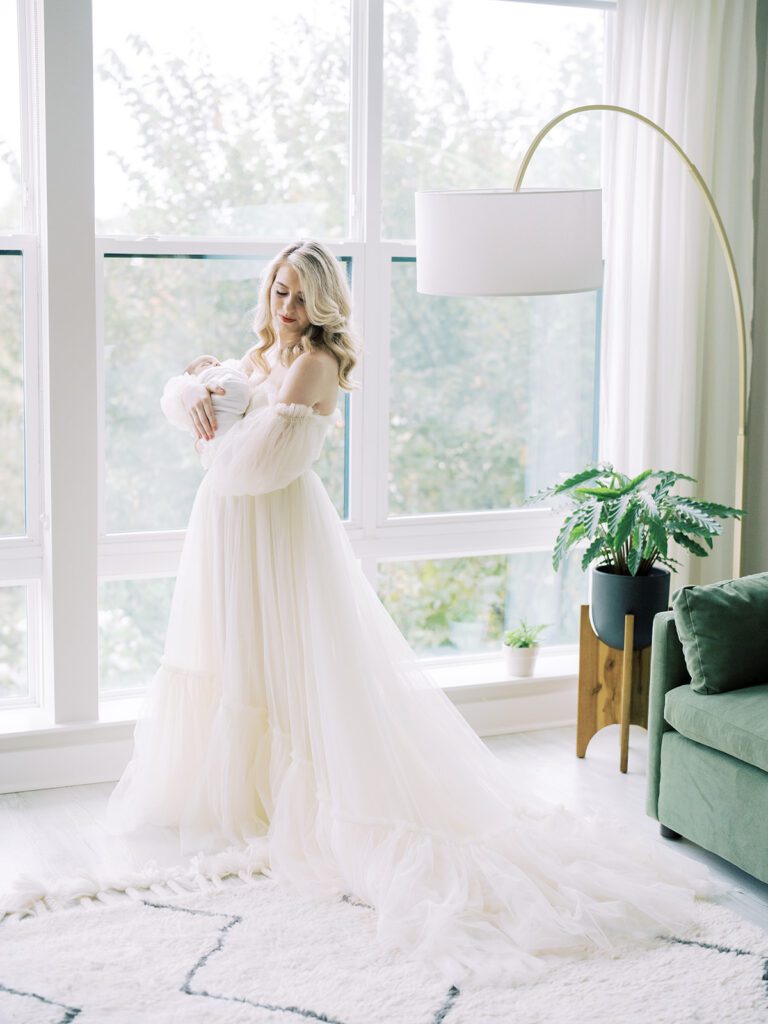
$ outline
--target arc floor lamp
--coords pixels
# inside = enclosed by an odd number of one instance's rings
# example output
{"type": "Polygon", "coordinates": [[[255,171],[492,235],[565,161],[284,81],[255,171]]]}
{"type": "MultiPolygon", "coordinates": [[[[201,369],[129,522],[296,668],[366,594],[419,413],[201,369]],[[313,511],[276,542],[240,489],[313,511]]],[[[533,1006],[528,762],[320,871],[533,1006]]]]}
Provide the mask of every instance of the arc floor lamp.
{"type": "MultiPolygon", "coordinates": [[[[736,451],[735,507],[744,509],[747,405],[747,336],[742,294],[732,250],[721,216],[707,183],[683,149],[660,125],[631,108],[608,104],[593,104],[571,108],[549,121],[534,138],[523,158],[513,188],[416,192],[417,292],[458,296],[547,294],[594,290],[602,283],[602,215],[600,190],[521,190],[523,179],[536,149],[552,128],[573,115],[591,111],[606,111],[627,115],[657,131],[684,161],[702,195],[726,261],[737,327],[739,397],[736,451]]],[[[734,519],[733,576],[741,576],[742,534],[741,519],[734,519]]]]}

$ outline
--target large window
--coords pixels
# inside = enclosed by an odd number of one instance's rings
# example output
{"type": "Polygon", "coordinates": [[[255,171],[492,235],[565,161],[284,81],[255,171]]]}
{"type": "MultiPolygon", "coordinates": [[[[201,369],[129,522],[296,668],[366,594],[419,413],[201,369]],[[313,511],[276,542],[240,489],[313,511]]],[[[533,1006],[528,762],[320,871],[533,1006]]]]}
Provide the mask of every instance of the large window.
{"type": "MultiPolygon", "coordinates": [[[[383,342],[388,380],[386,489],[377,505],[392,538],[400,528],[403,546],[415,556],[378,562],[378,592],[414,648],[425,656],[499,652],[503,630],[522,616],[549,624],[544,641],[552,646],[577,642],[578,606],[585,597],[585,580],[574,561],[556,576],[551,569],[544,516],[532,523],[525,499],[566,471],[581,467],[597,452],[599,295],[595,293],[524,298],[443,298],[417,294],[414,256],[404,244],[388,265],[388,330],[383,342]]],[[[498,187],[511,184],[525,148],[547,120],[568,107],[602,100],[605,14],[596,5],[572,6],[502,2],[383,2],[381,238],[411,240],[414,233],[414,191],[420,188],[498,187]]],[[[600,120],[587,117],[559,127],[555,145],[542,145],[527,175],[526,186],[596,187],[600,180],[600,120]]]]}
{"type": "Polygon", "coordinates": [[[579,605],[582,583],[578,560],[570,556],[560,578],[554,576],[548,551],[510,555],[482,556],[385,562],[380,565],[379,591],[384,603],[413,648],[423,655],[432,656],[498,651],[504,629],[520,618],[547,625],[542,642],[550,645],[569,644],[578,628],[579,605]]]}
{"type": "Polygon", "coordinates": [[[23,228],[24,214],[22,204],[23,192],[20,69],[19,55],[26,47],[26,40],[22,38],[19,28],[17,6],[14,0],[1,0],[0,5],[0,102],[0,232],[12,230],[18,231],[23,228]]]}
{"type": "Polygon", "coordinates": [[[25,468],[24,352],[23,283],[23,257],[20,251],[0,250],[0,387],[4,396],[0,407],[0,478],[3,484],[0,494],[0,535],[7,537],[22,537],[26,530],[25,468]]]}
{"type": "MultiPolygon", "coordinates": [[[[66,689],[59,720],[82,718],[84,706],[141,695],[158,665],[186,522],[202,473],[190,437],[166,423],[158,405],[164,382],[199,352],[240,356],[255,342],[251,326],[261,269],[281,246],[297,237],[318,237],[329,245],[348,275],[364,350],[353,377],[362,387],[340,396],[336,419],[317,467],[367,575],[413,647],[424,657],[495,656],[504,629],[523,614],[549,624],[547,644],[574,645],[585,579],[574,562],[556,576],[548,561],[558,522],[546,508],[525,506],[526,496],[591,458],[596,450],[599,294],[507,299],[448,299],[419,295],[415,288],[414,191],[421,188],[508,186],[529,140],[549,117],[571,105],[601,101],[607,1],[564,4],[502,0],[286,0],[279,4],[73,0],[72,13],[41,28],[58,36],[44,47],[27,0],[0,0],[0,325],[0,368],[3,390],[0,457],[0,705],[38,702],[66,689]],[[74,671],[54,679],[41,639],[62,622],[54,650],[67,650],[72,609],[61,581],[50,597],[45,580],[48,479],[80,458],[76,442],[64,453],[46,438],[57,463],[50,466],[39,443],[46,407],[76,390],[64,362],[40,378],[44,277],[93,310],[98,430],[98,450],[77,472],[97,497],[99,528],[68,526],[73,552],[98,545],[97,601],[68,663],[98,665],[98,687],[74,671]],[[93,104],[71,109],[63,95],[46,95],[49,116],[67,125],[77,154],[69,168],[53,161],[36,173],[39,146],[35,67],[65,53],[93,53],[93,104]],[[96,232],[95,279],[86,293],[64,258],[40,269],[37,215],[41,181],[70,211],[89,211],[87,243],[96,232]]],[[[599,185],[601,122],[598,115],[571,121],[538,151],[525,184],[599,185]]]]}
{"type": "MultiPolygon", "coordinates": [[[[0,409],[0,536],[6,539],[6,552],[10,555],[26,542],[27,501],[26,503],[23,282],[23,260],[21,251],[0,251],[0,388],[4,397],[0,409]]],[[[0,588],[0,706],[25,703],[30,700],[32,680],[28,671],[28,583],[12,584],[6,580],[0,588]]]]}
{"type": "Polygon", "coordinates": [[[94,0],[95,132],[97,229],[100,233],[280,239],[306,234],[337,240],[347,237],[349,202],[350,0],[321,3],[305,0],[245,4],[238,0],[190,4],[189,0],[133,0],[128,4],[94,0]]]}
{"type": "MultiPolygon", "coordinates": [[[[151,664],[161,653],[172,579],[153,576],[165,564],[167,552],[146,554],[185,526],[202,471],[190,437],[168,427],[157,402],[162,383],[199,353],[212,352],[221,359],[242,355],[255,341],[250,324],[261,270],[278,245],[293,237],[310,235],[333,241],[349,237],[350,5],[344,0],[322,6],[301,0],[270,6],[234,3],[190,6],[183,0],[162,5],[139,2],[118,9],[110,0],[93,3],[96,197],[96,230],[104,239],[101,269],[103,377],[102,512],[102,583],[99,590],[100,688],[105,696],[132,692],[151,677],[151,664]],[[140,562],[145,575],[134,575],[140,562]]],[[[348,514],[346,400],[343,396],[318,469],[342,518],[348,514]]]]}
{"type": "MultiPolygon", "coordinates": [[[[510,185],[524,150],[545,121],[570,106],[602,100],[604,15],[593,3],[582,7],[490,0],[384,0],[384,37],[381,223],[383,237],[411,239],[414,233],[413,192],[419,188],[486,188],[510,185]]],[[[600,122],[596,117],[560,127],[556,146],[545,147],[532,170],[537,186],[599,186],[600,122]]]]}
{"type": "Polygon", "coordinates": [[[444,298],[417,294],[415,259],[395,259],[391,279],[389,515],[519,508],[528,496],[550,483],[564,467],[579,467],[595,454],[595,371],[598,310],[595,293],[509,298],[444,298]]]}

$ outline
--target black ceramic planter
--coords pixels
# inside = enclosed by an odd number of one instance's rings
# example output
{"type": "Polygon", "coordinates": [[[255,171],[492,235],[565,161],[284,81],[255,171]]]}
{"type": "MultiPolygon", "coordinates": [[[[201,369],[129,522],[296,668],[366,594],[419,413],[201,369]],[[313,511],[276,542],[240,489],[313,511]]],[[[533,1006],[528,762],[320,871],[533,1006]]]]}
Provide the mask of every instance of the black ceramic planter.
{"type": "Polygon", "coordinates": [[[618,649],[623,648],[625,614],[635,615],[633,646],[635,650],[650,646],[654,616],[669,608],[670,574],[668,570],[655,567],[645,576],[620,575],[610,572],[606,566],[592,567],[590,575],[590,621],[595,632],[603,643],[618,649]]]}

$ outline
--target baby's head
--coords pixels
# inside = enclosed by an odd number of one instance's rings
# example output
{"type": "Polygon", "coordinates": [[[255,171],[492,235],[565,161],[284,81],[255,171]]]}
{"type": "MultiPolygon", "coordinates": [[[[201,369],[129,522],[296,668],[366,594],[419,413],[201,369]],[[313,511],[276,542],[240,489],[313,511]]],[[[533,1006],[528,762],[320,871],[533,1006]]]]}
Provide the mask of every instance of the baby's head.
{"type": "Polygon", "coordinates": [[[186,367],[185,372],[192,375],[196,375],[210,367],[220,365],[220,361],[215,357],[211,355],[204,355],[195,359],[186,367]]]}

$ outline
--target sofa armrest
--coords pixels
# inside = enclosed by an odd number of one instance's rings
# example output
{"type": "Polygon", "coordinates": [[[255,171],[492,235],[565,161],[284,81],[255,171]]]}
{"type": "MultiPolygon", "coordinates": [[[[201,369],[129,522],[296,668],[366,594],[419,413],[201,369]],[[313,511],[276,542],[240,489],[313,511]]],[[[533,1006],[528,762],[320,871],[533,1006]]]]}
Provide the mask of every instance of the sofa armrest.
{"type": "Polygon", "coordinates": [[[685,663],[682,646],[676,630],[673,611],[656,614],[653,625],[648,718],[648,770],[646,810],[649,816],[658,819],[658,803],[662,735],[671,728],[664,718],[665,694],[675,687],[689,683],[690,679],[685,663]]]}

